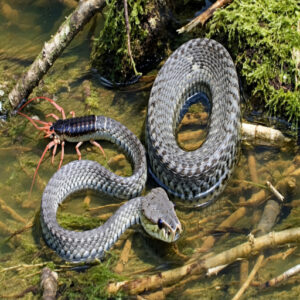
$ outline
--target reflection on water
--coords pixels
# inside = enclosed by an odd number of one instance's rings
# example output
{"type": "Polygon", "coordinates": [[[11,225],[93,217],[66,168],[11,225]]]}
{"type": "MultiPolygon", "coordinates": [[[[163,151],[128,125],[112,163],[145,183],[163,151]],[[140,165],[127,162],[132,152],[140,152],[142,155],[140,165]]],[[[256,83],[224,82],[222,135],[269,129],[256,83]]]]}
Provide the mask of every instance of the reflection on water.
{"type": "MultiPolygon", "coordinates": [[[[247,234],[255,228],[260,219],[264,204],[254,207],[247,206],[244,215],[235,223],[229,227],[221,230],[218,226],[247,200],[260,191],[261,187],[253,183],[253,167],[257,173],[257,182],[264,185],[267,179],[275,184],[286,181],[283,192],[287,198],[275,230],[299,226],[297,201],[300,197],[299,178],[300,159],[293,147],[283,147],[279,148],[243,146],[238,166],[227,188],[220,198],[217,205],[208,209],[206,214],[193,210],[178,210],[178,215],[185,229],[182,238],[174,245],[168,245],[151,239],[138,231],[126,233],[117,243],[102,265],[96,266],[81,274],[69,270],[57,255],[47,248],[42,240],[38,222],[39,206],[43,189],[57,168],[59,157],[51,166],[51,155],[47,154],[39,170],[32,196],[27,198],[36,165],[48,141],[24,118],[18,116],[1,125],[0,162],[0,267],[5,268],[0,275],[1,295],[18,295],[30,287],[37,287],[26,294],[40,299],[38,286],[41,268],[47,264],[55,269],[59,270],[60,292],[63,298],[87,294],[100,295],[101,291],[96,289],[92,290],[96,278],[106,279],[111,277],[118,260],[125,241],[130,235],[132,239],[132,250],[121,274],[128,278],[170,269],[184,263],[197,252],[220,252],[247,240],[247,234]],[[209,244],[214,238],[214,246],[209,244]]],[[[34,93],[55,99],[67,112],[74,110],[78,115],[101,114],[117,119],[131,130],[144,142],[144,126],[149,88],[133,90],[116,91],[103,88],[92,74],[88,65],[90,25],[72,43],[44,78],[34,93]]],[[[58,1],[30,0],[0,1],[0,88],[4,93],[0,100],[5,99],[15,81],[36,56],[44,43],[56,30],[70,10],[58,1]]],[[[59,215],[60,221],[65,226],[78,230],[82,229],[83,223],[89,228],[105,221],[113,212],[120,202],[105,196],[98,196],[88,192],[81,196],[76,197],[62,205],[59,215]]],[[[235,263],[216,277],[192,281],[182,286],[176,285],[169,295],[170,298],[200,299],[230,299],[239,287],[239,264],[235,263]]],[[[128,176],[131,172],[131,166],[118,149],[109,143],[102,142],[107,159],[88,143],[82,146],[81,151],[84,158],[96,160],[119,175],[128,176]]],[[[185,130],[178,132],[178,137],[186,147],[198,147],[203,123],[207,122],[207,113],[192,110],[187,113],[182,126],[185,130]]],[[[296,249],[286,260],[275,264],[267,264],[256,279],[262,282],[298,263],[299,254],[296,249]]],[[[264,292],[263,296],[256,288],[250,287],[248,297],[284,297],[288,291],[290,295],[298,295],[294,284],[264,292]]],[[[54,108],[48,103],[41,101],[37,105],[31,106],[26,112],[30,115],[45,120],[48,113],[54,112],[54,108]]],[[[64,164],[77,158],[74,145],[66,145],[64,164]]],[[[285,251],[287,246],[280,250],[271,250],[267,255],[285,251]]],[[[149,178],[147,190],[154,186],[154,182],[149,178]]]]}

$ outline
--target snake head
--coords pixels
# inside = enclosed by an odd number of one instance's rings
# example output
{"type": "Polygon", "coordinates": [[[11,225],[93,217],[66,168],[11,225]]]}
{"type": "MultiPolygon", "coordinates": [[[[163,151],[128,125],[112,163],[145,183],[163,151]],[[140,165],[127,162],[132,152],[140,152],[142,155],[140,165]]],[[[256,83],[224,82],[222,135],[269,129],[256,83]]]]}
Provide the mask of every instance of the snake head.
{"type": "Polygon", "coordinates": [[[166,192],[161,188],[156,188],[151,190],[149,194],[143,198],[142,205],[141,221],[142,225],[147,233],[151,236],[166,242],[172,242],[176,241],[179,237],[182,230],[181,224],[177,216],[174,208],[174,204],[170,201],[166,192]]]}

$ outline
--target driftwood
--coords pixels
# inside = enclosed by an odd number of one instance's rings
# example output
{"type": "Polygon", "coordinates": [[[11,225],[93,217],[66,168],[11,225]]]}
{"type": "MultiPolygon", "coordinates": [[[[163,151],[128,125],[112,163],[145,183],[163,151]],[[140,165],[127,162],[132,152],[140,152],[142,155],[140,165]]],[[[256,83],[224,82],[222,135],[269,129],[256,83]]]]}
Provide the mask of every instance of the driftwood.
{"type": "Polygon", "coordinates": [[[58,286],[57,282],[58,276],[59,275],[55,272],[50,270],[49,268],[45,267],[42,271],[41,282],[41,286],[43,290],[43,298],[41,299],[48,300],[54,300],[56,299],[56,295],[58,286]]]}
{"type": "Polygon", "coordinates": [[[232,0],[218,0],[213,4],[212,4],[209,8],[186,25],[177,30],[178,33],[182,33],[191,31],[191,30],[199,24],[204,25],[207,20],[211,17],[216,10],[217,9],[222,7],[232,2],[232,0]]]}
{"type": "Polygon", "coordinates": [[[291,139],[286,137],[278,130],[260,125],[256,125],[244,123],[242,123],[242,138],[243,142],[250,142],[256,145],[261,145],[274,146],[278,147],[283,146],[291,142],[291,139]]]}
{"type": "Polygon", "coordinates": [[[154,275],[132,280],[114,283],[110,283],[107,287],[107,292],[110,294],[114,294],[121,290],[125,291],[129,294],[139,294],[143,292],[167,286],[179,281],[186,276],[190,276],[200,274],[204,274],[208,269],[222,265],[230,264],[238,259],[249,257],[250,255],[254,255],[265,249],[288,243],[296,242],[300,241],[300,227],[277,232],[272,232],[266,235],[257,238],[253,238],[246,242],[233,248],[211,257],[187,264],[181,267],[159,273],[154,275]]]}
{"type": "Polygon", "coordinates": [[[28,96],[37,85],[42,78],[76,35],[83,27],[98,11],[102,10],[105,5],[105,0],[87,0],[85,1],[81,0],[73,13],[67,17],[63,24],[61,25],[56,34],[52,37],[50,41],[45,43],[43,48],[30,67],[21,77],[8,96],[11,107],[15,109],[23,99],[28,97],[28,96]]]}

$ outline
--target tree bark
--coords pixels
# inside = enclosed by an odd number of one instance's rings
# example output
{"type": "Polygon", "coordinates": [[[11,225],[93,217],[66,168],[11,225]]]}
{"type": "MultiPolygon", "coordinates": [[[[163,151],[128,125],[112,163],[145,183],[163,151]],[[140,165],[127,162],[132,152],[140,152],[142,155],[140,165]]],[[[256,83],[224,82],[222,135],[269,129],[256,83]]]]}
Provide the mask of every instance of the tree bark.
{"type": "Polygon", "coordinates": [[[45,43],[43,48],[30,67],[21,77],[8,96],[10,104],[13,110],[18,106],[22,99],[26,98],[38,84],[44,75],[50,68],[58,57],[61,55],[64,50],[76,35],[91,18],[97,12],[103,9],[106,3],[105,0],[81,0],[73,13],[67,17],[56,33],[51,39],[51,40],[45,43]]]}

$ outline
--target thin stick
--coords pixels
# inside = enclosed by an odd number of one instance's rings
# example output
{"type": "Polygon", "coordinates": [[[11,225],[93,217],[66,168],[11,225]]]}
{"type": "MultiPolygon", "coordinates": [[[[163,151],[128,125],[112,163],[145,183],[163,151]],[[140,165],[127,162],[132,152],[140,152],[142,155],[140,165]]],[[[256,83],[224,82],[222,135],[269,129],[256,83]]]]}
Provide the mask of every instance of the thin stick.
{"type": "Polygon", "coordinates": [[[137,72],[134,60],[132,54],[131,50],[130,33],[130,27],[128,13],[128,7],[127,0],[123,0],[124,8],[125,22],[126,26],[127,38],[127,48],[130,59],[135,75],[141,75],[141,73],[137,72]]]}
{"type": "Polygon", "coordinates": [[[256,263],[252,270],[247,279],[242,286],[235,296],[234,296],[232,300],[236,300],[240,299],[240,298],[248,287],[259,269],[261,265],[264,258],[264,255],[260,255],[258,258],[256,263]]]}
{"type": "Polygon", "coordinates": [[[2,199],[0,199],[0,208],[7,213],[15,220],[19,222],[21,222],[25,224],[28,222],[22,217],[13,209],[7,205],[5,201],[2,199]]]}
{"type": "Polygon", "coordinates": [[[300,264],[298,264],[280,275],[268,281],[263,284],[262,284],[261,288],[271,287],[277,285],[282,282],[285,281],[292,276],[296,275],[296,274],[300,273],[300,264]]]}
{"type": "Polygon", "coordinates": [[[278,199],[282,202],[284,201],[284,197],[272,184],[268,181],[266,181],[266,183],[270,190],[276,197],[278,199]]]}
{"type": "Polygon", "coordinates": [[[41,267],[46,265],[50,262],[43,262],[45,263],[33,264],[35,265],[26,264],[22,264],[10,267],[0,269],[2,273],[3,272],[15,270],[25,269],[28,268],[41,267]]]}
{"type": "Polygon", "coordinates": [[[210,18],[217,9],[222,7],[227,4],[228,4],[233,1],[231,0],[218,0],[213,4],[205,11],[201,14],[195,18],[190,22],[176,31],[180,34],[184,32],[188,32],[190,31],[200,23],[202,25],[204,25],[206,21],[210,18]]]}

